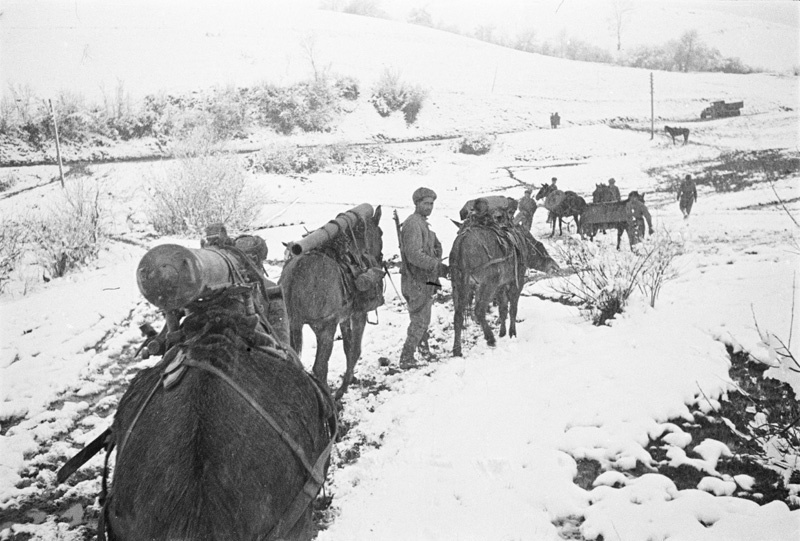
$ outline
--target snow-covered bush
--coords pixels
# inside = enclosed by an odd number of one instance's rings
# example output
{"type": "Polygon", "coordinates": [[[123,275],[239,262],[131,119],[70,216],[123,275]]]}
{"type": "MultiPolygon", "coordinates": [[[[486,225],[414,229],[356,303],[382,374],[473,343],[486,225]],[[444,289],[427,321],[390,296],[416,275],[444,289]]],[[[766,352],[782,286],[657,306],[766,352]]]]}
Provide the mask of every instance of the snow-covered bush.
{"type": "Polygon", "coordinates": [[[273,144],[247,157],[247,169],[254,172],[280,174],[305,173],[316,173],[323,169],[332,161],[337,161],[333,158],[338,158],[342,155],[338,152],[332,154],[327,147],[298,147],[294,145],[273,144]]]}
{"type": "Polygon", "coordinates": [[[2,292],[11,274],[26,251],[25,244],[25,240],[27,236],[26,229],[23,225],[14,220],[3,218],[0,221],[0,292],[2,292]]]}
{"type": "Polygon", "coordinates": [[[306,132],[326,132],[331,130],[334,120],[341,110],[341,97],[340,92],[327,78],[301,82],[289,87],[283,87],[267,84],[253,91],[258,110],[258,115],[262,122],[274,128],[280,133],[289,135],[296,129],[306,132]]]}
{"type": "Polygon", "coordinates": [[[264,201],[262,194],[248,185],[246,173],[236,157],[221,153],[211,152],[204,154],[185,155],[167,166],[163,175],[150,177],[148,191],[150,203],[147,208],[148,216],[155,230],[162,234],[179,234],[198,235],[211,223],[224,223],[229,231],[246,229],[256,216],[264,201]]]}
{"type": "Polygon", "coordinates": [[[681,244],[672,240],[666,233],[660,233],[634,245],[633,251],[618,251],[593,243],[571,242],[558,246],[556,250],[565,267],[573,272],[559,285],[555,286],[558,293],[570,300],[578,303],[583,307],[586,317],[596,325],[601,325],[623,311],[631,294],[638,288],[647,298],[653,307],[664,282],[678,275],[673,265],[674,258],[682,252],[681,244]]]}
{"type": "Polygon", "coordinates": [[[97,257],[108,236],[107,225],[110,211],[104,199],[105,192],[100,182],[84,177],[70,179],[63,191],[59,192],[57,200],[53,205],[41,212],[27,216],[20,222],[24,224],[29,244],[34,249],[38,262],[45,270],[45,275],[53,278],[65,275],[68,271],[79,267],[97,257]]]}
{"type": "Polygon", "coordinates": [[[488,153],[492,148],[496,138],[492,135],[482,134],[475,134],[462,137],[459,141],[457,147],[457,151],[461,153],[473,155],[482,155],[488,153]]]}
{"type": "Polygon", "coordinates": [[[399,73],[393,69],[386,68],[373,88],[369,101],[382,117],[387,117],[397,111],[401,111],[408,125],[413,124],[417,119],[418,115],[427,96],[427,91],[421,87],[411,85],[401,80],[399,73]]]}

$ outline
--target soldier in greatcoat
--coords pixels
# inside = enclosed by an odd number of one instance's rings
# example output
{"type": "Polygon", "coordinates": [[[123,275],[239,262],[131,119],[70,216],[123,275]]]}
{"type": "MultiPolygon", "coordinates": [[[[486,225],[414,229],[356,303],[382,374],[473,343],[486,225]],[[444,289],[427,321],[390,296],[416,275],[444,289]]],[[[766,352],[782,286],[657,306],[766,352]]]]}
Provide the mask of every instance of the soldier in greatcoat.
{"type": "Polygon", "coordinates": [[[518,213],[514,220],[514,224],[520,226],[525,232],[530,231],[534,214],[537,208],[537,203],[531,198],[532,191],[532,187],[526,187],[523,196],[518,203],[518,213]]]}
{"type": "Polygon", "coordinates": [[[691,212],[693,204],[697,199],[697,192],[695,183],[689,174],[687,174],[681,183],[678,191],[677,198],[679,202],[679,208],[683,214],[684,220],[688,218],[691,212]]]}
{"type": "Polygon", "coordinates": [[[443,251],[441,244],[427,221],[433,209],[436,193],[429,188],[421,187],[414,192],[412,198],[416,210],[402,223],[400,240],[403,265],[401,271],[401,291],[407,303],[410,321],[399,364],[401,368],[410,368],[417,365],[414,355],[420,345],[426,354],[428,329],[430,324],[433,299],[437,289],[441,287],[438,278],[447,276],[449,268],[441,261],[443,251]]]}

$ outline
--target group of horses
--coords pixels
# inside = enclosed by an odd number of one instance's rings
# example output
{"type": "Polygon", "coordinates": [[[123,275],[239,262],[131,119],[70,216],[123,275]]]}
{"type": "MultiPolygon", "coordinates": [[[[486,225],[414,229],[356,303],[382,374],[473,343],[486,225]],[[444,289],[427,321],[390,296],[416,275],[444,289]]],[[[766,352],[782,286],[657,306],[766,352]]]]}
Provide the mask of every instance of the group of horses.
{"type": "MultiPolygon", "coordinates": [[[[290,344],[282,343],[252,308],[259,289],[243,281],[190,303],[172,323],[161,361],[137,374],[120,401],[112,426],[66,463],[58,473],[57,482],[63,482],[98,451],[106,449],[100,496],[102,508],[98,523],[98,538],[115,540],[310,539],[315,535],[311,504],[325,481],[331,450],[338,434],[337,403],[327,384],[328,362],[338,326],[348,364],[335,398],[342,397],[352,379],[354,366],[360,355],[368,308],[358,301],[356,283],[329,250],[311,250],[288,259],[279,281],[289,318],[290,344]],[[298,361],[302,348],[302,329],[307,323],[317,336],[317,351],[312,374],[298,361]],[[116,451],[112,477],[108,458],[116,451]]],[[[490,303],[497,299],[503,316],[501,336],[505,335],[505,317],[510,314],[509,335],[516,336],[516,310],[527,267],[550,271],[558,267],[534,237],[513,244],[487,228],[465,227],[458,235],[450,255],[456,327],[454,354],[461,355],[460,338],[468,303],[475,302],[475,313],[490,345],[495,339],[484,317],[490,303]]],[[[344,233],[353,250],[383,267],[381,206],[344,233]]],[[[234,268],[247,264],[242,253],[233,248],[216,251],[234,268]]],[[[172,278],[174,268],[157,269],[172,278]]]]}

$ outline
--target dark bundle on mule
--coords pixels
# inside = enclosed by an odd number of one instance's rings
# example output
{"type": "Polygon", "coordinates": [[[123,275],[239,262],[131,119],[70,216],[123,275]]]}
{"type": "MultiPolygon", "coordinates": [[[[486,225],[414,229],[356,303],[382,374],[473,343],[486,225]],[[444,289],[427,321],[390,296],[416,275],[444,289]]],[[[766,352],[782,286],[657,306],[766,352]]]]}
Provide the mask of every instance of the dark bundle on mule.
{"type": "Polygon", "coordinates": [[[64,465],[56,478],[60,483],[103,447],[107,452],[100,501],[104,505],[97,528],[99,539],[203,540],[224,539],[310,539],[314,533],[310,505],[323,485],[337,429],[334,403],[325,386],[304,370],[293,350],[276,335],[264,312],[279,290],[270,289],[259,262],[266,256],[266,246],[256,238],[229,240],[222,226],[209,229],[201,250],[168,245],[155,248],[142,257],[137,274],[141,292],[168,315],[162,361],[139,372],[120,401],[112,427],[64,465]],[[112,481],[108,487],[108,460],[113,448],[117,451],[112,481]]]}

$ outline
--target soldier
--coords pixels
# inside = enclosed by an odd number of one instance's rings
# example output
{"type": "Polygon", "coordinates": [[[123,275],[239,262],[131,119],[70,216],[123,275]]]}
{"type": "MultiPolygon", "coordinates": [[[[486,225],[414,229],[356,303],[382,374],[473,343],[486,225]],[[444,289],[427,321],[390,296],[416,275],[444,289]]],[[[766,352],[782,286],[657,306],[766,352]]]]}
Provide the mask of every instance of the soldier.
{"type": "Polygon", "coordinates": [[[691,176],[687,174],[681,183],[678,191],[677,198],[679,202],[679,207],[685,220],[689,217],[692,207],[697,198],[697,193],[696,186],[691,176]]]}
{"type": "Polygon", "coordinates": [[[615,184],[615,178],[610,178],[608,182],[608,188],[609,192],[613,195],[613,201],[621,201],[621,195],[619,189],[615,184]]]}
{"type": "Polygon", "coordinates": [[[275,334],[276,338],[286,345],[290,345],[289,330],[289,321],[285,304],[277,284],[269,279],[264,268],[264,264],[268,255],[268,248],[263,238],[253,235],[243,235],[235,239],[234,246],[246,254],[254,265],[259,275],[263,299],[266,305],[266,312],[267,321],[275,334]]]}
{"type": "Polygon", "coordinates": [[[518,225],[525,231],[529,231],[531,227],[534,214],[537,208],[537,203],[531,198],[532,191],[532,187],[526,187],[523,196],[518,203],[518,212],[514,220],[514,225],[518,225]]]}
{"type": "Polygon", "coordinates": [[[449,268],[441,262],[442,247],[434,232],[430,228],[427,218],[432,212],[436,195],[434,191],[428,188],[422,187],[413,192],[412,199],[415,205],[415,212],[408,217],[402,225],[400,242],[403,265],[401,271],[401,291],[407,302],[410,319],[407,335],[402,351],[399,363],[402,369],[411,368],[417,365],[414,355],[420,345],[423,353],[429,353],[427,342],[434,294],[440,286],[438,278],[447,276],[449,268]]]}
{"type": "Polygon", "coordinates": [[[644,224],[646,219],[649,235],[653,236],[654,232],[652,225],[651,216],[646,206],[643,201],[643,196],[636,191],[632,191],[627,200],[626,211],[628,218],[628,226],[629,236],[631,247],[644,238],[645,231],[644,224]]]}

